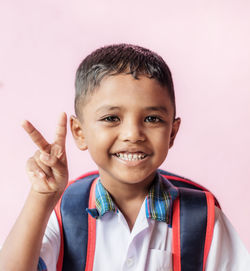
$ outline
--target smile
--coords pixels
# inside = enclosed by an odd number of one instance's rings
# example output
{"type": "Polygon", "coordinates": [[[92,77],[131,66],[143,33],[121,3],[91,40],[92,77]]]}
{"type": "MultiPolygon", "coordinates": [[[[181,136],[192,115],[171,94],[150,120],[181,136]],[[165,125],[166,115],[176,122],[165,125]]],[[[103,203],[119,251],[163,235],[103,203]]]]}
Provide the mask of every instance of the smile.
{"type": "Polygon", "coordinates": [[[121,159],[127,161],[136,161],[145,159],[148,156],[144,153],[128,153],[120,152],[122,153],[117,153],[114,155],[121,159]]]}

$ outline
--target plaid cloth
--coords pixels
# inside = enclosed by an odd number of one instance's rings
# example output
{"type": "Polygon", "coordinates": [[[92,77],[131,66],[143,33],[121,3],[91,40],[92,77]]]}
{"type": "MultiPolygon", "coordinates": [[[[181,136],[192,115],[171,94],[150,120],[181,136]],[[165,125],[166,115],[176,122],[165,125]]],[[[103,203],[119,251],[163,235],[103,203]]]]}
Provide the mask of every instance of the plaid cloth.
{"type": "MultiPolygon", "coordinates": [[[[163,221],[170,225],[171,223],[173,200],[177,197],[178,193],[177,191],[168,180],[162,177],[158,172],[151,186],[148,194],[145,200],[145,206],[146,214],[147,218],[153,219],[159,221],[163,221]]],[[[95,196],[96,209],[91,209],[87,208],[86,211],[93,217],[97,219],[102,216],[108,212],[118,213],[119,211],[108,192],[104,187],[99,179],[96,185],[95,196]]]]}
{"type": "Polygon", "coordinates": [[[41,257],[39,259],[38,266],[37,270],[40,271],[47,271],[47,268],[45,263],[41,257]]]}

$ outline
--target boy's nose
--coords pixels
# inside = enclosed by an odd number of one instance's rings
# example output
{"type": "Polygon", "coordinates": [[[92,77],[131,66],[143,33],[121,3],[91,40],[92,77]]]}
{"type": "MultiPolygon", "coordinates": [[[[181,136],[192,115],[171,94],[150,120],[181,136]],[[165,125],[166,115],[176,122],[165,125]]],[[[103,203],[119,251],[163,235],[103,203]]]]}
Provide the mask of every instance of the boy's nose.
{"type": "Polygon", "coordinates": [[[143,127],[140,127],[142,126],[138,124],[133,122],[127,122],[122,125],[120,132],[120,139],[123,141],[127,141],[133,143],[135,143],[139,141],[145,141],[145,135],[143,131],[143,127]]]}

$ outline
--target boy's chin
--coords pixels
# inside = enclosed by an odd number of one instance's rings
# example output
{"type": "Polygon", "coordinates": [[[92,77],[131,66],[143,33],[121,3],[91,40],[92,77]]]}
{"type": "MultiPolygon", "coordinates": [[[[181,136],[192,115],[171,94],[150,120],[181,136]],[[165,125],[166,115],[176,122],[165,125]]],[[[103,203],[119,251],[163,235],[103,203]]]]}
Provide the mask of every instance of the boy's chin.
{"type": "Polygon", "coordinates": [[[101,170],[100,173],[100,177],[104,179],[103,181],[106,182],[113,182],[117,184],[119,183],[125,185],[137,185],[146,183],[145,184],[145,185],[149,184],[154,178],[156,173],[156,169],[150,172],[143,172],[142,170],[138,171],[130,170],[128,171],[118,172],[115,174],[110,175],[104,174],[103,175],[101,170]]]}

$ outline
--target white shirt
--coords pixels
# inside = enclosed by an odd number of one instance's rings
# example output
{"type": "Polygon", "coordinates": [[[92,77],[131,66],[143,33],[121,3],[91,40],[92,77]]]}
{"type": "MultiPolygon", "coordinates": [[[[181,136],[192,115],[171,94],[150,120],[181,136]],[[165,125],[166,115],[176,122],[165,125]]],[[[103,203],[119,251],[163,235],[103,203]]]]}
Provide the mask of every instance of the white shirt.
{"type": "MultiPolygon", "coordinates": [[[[172,229],[168,227],[167,223],[146,218],[145,208],[143,203],[131,233],[124,217],[121,212],[115,213],[111,212],[98,219],[96,225],[96,240],[95,257],[93,271],[125,271],[129,270],[142,271],[172,271],[172,229]]],[[[215,222],[213,238],[206,266],[206,271],[250,271],[250,259],[249,254],[230,223],[221,210],[215,207],[215,222]]],[[[47,266],[48,271],[56,271],[56,265],[60,247],[60,235],[58,223],[55,213],[53,212],[49,221],[45,234],[41,251],[41,256],[47,266]]]]}

